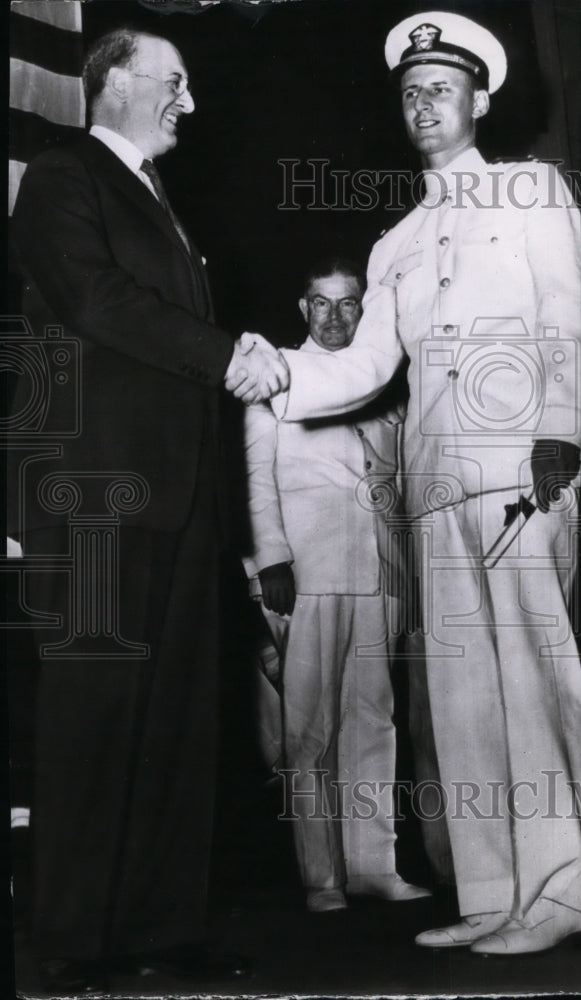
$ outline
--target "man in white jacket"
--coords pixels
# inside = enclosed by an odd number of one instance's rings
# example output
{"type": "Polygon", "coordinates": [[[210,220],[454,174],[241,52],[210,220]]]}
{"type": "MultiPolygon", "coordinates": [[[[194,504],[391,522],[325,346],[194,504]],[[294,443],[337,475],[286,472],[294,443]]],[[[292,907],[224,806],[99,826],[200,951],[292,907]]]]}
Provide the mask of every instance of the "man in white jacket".
{"type": "MultiPolygon", "coordinates": [[[[259,576],[265,613],[280,651],[286,645],[282,681],[286,817],[292,819],[297,856],[310,911],[321,912],[345,908],[345,892],[376,895],[389,900],[411,900],[430,894],[405,882],[396,874],[393,787],[395,776],[395,734],[390,666],[396,635],[401,625],[403,576],[397,550],[389,546],[391,520],[397,516],[396,458],[400,411],[378,401],[371,410],[339,419],[292,423],[279,423],[267,403],[246,410],[246,442],[253,551],[246,570],[259,576]]],[[[360,315],[365,278],[352,263],[335,257],[310,271],[299,306],[310,333],[300,352],[313,355],[339,351],[351,344],[360,315]]]]}
{"type": "MultiPolygon", "coordinates": [[[[487,164],[475,147],[476,121],[488,112],[490,94],[500,88],[506,73],[506,54],[497,39],[475,22],[451,13],[435,11],[409,16],[388,34],[385,59],[400,86],[406,130],[423,163],[426,191],[421,203],[377,243],[370,258],[363,316],[353,344],[338,356],[316,358],[285,351],[292,379],[288,397],[272,401],[288,421],[331,415],[360,405],[388,381],[404,353],[409,357],[409,400],[403,449],[405,505],[416,526],[421,570],[428,687],[442,789],[452,849],[461,921],[450,926],[421,933],[416,940],[421,946],[468,946],[476,953],[516,954],[544,950],[581,929],[581,825],[579,821],[581,670],[567,610],[577,553],[577,505],[573,485],[578,479],[581,433],[578,380],[581,327],[581,244],[579,212],[554,166],[540,162],[487,164]]],[[[236,391],[246,402],[256,398],[251,384],[236,391]]]]}

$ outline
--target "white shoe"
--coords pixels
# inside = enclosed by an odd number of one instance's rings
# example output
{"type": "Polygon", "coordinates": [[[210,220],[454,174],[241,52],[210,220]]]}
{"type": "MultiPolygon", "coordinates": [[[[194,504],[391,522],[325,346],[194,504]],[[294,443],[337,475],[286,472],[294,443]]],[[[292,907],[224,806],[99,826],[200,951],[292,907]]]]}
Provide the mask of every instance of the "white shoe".
{"type": "Polygon", "coordinates": [[[522,919],[511,918],[497,931],[479,939],[470,949],[474,952],[480,954],[509,955],[542,951],[551,948],[570,935],[581,931],[581,912],[572,908],[541,896],[532,905],[522,919]]]}
{"type": "Polygon", "coordinates": [[[342,910],[347,908],[347,903],[343,893],[340,889],[332,888],[330,889],[312,889],[307,892],[307,907],[310,912],[318,913],[329,912],[335,910],[342,910]]]}
{"type": "Polygon", "coordinates": [[[378,897],[388,901],[410,901],[430,897],[432,893],[427,889],[407,883],[396,873],[390,873],[375,878],[371,876],[353,876],[348,882],[346,888],[347,894],[356,895],[364,895],[378,897]]]}
{"type": "Polygon", "coordinates": [[[492,933],[502,927],[509,919],[509,912],[500,911],[496,912],[470,915],[463,918],[459,923],[442,928],[429,930],[422,932],[416,936],[415,941],[417,945],[434,948],[445,948],[467,946],[481,938],[492,933]]]}

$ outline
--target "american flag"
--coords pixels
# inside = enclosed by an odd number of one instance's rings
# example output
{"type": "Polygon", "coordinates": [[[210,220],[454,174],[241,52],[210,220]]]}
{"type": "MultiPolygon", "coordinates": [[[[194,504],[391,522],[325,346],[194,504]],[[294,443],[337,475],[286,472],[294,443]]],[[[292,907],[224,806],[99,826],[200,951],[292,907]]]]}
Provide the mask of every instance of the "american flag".
{"type": "Polygon", "coordinates": [[[74,137],[85,126],[85,104],[81,78],[83,57],[81,0],[11,0],[10,16],[9,215],[13,208],[21,179],[27,164],[37,153],[74,137]]]}

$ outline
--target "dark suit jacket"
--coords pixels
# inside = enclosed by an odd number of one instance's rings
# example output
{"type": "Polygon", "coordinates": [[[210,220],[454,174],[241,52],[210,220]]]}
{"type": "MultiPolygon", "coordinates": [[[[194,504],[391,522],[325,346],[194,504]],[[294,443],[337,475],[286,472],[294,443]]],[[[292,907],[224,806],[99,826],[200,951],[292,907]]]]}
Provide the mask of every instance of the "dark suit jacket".
{"type": "MultiPolygon", "coordinates": [[[[215,326],[204,267],[194,246],[190,258],[166,213],[142,182],[101,141],[87,135],[76,147],[44,153],[30,164],[23,179],[13,217],[13,238],[24,281],[23,310],[38,337],[46,324],[63,324],[66,336],[78,337],[81,345],[81,434],[65,440],[63,458],[29,464],[26,475],[26,530],[53,520],[36,500],[35,480],[53,471],[137,472],[145,478],[152,494],[146,507],[126,523],[164,530],[178,530],[188,514],[196,481],[202,434],[211,435],[218,467],[218,391],[232,352],[232,337],[215,326]]],[[[74,395],[56,384],[49,357],[50,426],[67,428],[73,420],[74,395]]],[[[22,377],[16,391],[15,412],[21,412],[30,394],[30,380],[22,377]]],[[[102,507],[101,486],[87,504],[102,507]]],[[[10,530],[19,531],[13,497],[10,530]]]]}

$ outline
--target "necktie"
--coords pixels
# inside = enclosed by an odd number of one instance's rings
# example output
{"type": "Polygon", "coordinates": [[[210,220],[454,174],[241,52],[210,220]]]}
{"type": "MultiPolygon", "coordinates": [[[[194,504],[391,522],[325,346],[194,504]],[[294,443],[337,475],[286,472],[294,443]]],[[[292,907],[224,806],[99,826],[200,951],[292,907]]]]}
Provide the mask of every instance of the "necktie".
{"type": "Polygon", "coordinates": [[[172,223],[186,250],[193,290],[198,312],[201,317],[212,321],[213,315],[206,277],[203,266],[196,248],[191,245],[184,230],[172,209],[154,163],[150,160],[144,159],[140,169],[150,180],[161,206],[172,223]]]}
{"type": "Polygon", "coordinates": [[[144,159],[140,169],[147,176],[151,182],[158,199],[162,207],[168,216],[181,239],[188,253],[190,253],[190,247],[188,238],[181,224],[173,212],[157,170],[152,160],[144,159]]]}

